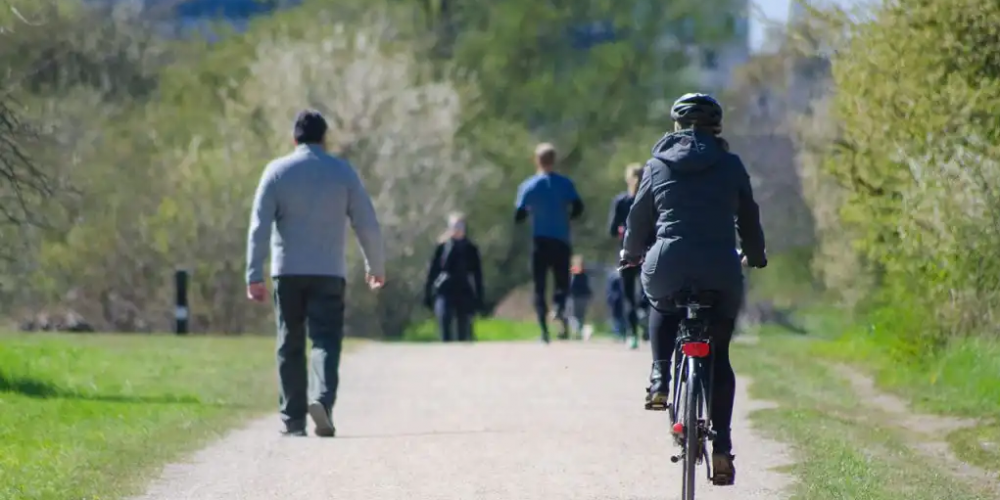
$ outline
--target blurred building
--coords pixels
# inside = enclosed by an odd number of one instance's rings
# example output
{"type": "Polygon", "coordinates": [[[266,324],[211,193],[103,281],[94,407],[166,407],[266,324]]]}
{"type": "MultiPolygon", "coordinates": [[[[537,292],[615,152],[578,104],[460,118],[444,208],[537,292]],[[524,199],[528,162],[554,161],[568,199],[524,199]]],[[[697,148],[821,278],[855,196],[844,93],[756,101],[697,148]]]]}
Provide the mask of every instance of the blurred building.
{"type": "Polygon", "coordinates": [[[726,39],[713,45],[691,46],[688,50],[696,80],[700,82],[709,90],[716,92],[728,87],[734,70],[749,61],[751,53],[749,28],[750,0],[737,0],[732,3],[731,10],[717,19],[721,26],[721,32],[726,39]]]}

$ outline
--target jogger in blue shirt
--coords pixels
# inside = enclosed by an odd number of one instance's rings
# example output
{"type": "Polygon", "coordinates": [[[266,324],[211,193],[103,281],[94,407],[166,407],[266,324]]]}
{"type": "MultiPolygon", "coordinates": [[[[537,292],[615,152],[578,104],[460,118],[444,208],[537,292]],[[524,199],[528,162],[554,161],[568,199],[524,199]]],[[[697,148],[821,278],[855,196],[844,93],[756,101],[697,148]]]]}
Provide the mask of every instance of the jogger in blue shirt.
{"type": "Polygon", "coordinates": [[[553,171],[557,158],[556,149],[550,144],[544,143],[536,146],[535,155],[536,174],[522,182],[519,187],[515,204],[515,221],[519,223],[530,217],[533,239],[531,266],[534,285],[534,304],[544,343],[548,343],[550,339],[546,318],[548,311],[545,295],[547,275],[550,269],[554,278],[553,302],[557,319],[561,322],[560,338],[568,338],[569,325],[566,315],[566,304],[570,279],[570,263],[572,251],[570,235],[570,220],[578,218],[583,212],[584,206],[572,181],[568,178],[553,171]]]}

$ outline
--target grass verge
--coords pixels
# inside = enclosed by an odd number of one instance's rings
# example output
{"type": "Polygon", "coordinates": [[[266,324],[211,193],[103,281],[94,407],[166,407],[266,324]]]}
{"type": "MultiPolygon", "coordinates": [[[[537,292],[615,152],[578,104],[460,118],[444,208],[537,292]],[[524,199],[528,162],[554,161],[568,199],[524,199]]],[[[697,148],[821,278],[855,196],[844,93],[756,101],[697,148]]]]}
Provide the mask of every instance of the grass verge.
{"type": "Polygon", "coordinates": [[[840,336],[831,341],[814,343],[811,350],[814,354],[832,360],[850,363],[865,370],[874,377],[879,386],[907,398],[916,410],[938,414],[973,418],[982,421],[980,425],[955,431],[947,437],[959,459],[977,466],[1000,472],[1000,398],[1000,339],[954,338],[939,352],[921,359],[901,359],[888,356],[883,343],[877,335],[867,335],[854,331],[840,336]]]}
{"type": "Polygon", "coordinates": [[[135,494],[158,466],[185,453],[246,417],[271,407],[275,402],[273,342],[271,337],[216,338],[134,335],[0,335],[0,498],[24,500],[100,500],[135,494]]]}
{"type": "MultiPolygon", "coordinates": [[[[476,340],[489,342],[504,341],[537,341],[540,337],[539,327],[534,323],[529,321],[516,321],[492,318],[481,318],[476,320],[473,328],[476,340]]],[[[405,331],[403,337],[398,341],[407,342],[440,342],[440,336],[436,320],[429,320],[412,326],[405,331]]],[[[601,324],[592,324],[595,328],[592,338],[614,338],[610,326],[601,324]]],[[[559,330],[558,325],[550,324],[550,331],[554,337],[559,330]]]]}
{"type": "Polygon", "coordinates": [[[939,467],[908,446],[909,435],[867,408],[856,397],[851,387],[822,363],[816,363],[815,341],[791,335],[763,333],[759,344],[734,346],[733,356],[737,371],[751,376],[755,382],[749,391],[753,397],[776,402],[779,408],[758,411],[752,415],[755,425],[770,436],[793,444],[798,460],[791,470],[799,479],[793,491],[793,498],[807,500],[936,500],[942,498],[958,500],[985,500],[992,497],[971,485],[942,472],[939,467]]]}
{"type": "MultiPolygon", "coordinates": [[[[514,341],[535,340],[539,338],[539,332],[537,326],[519,322],[489,318],[477,318],[473,326],[474,336],[477,341],[514,341]]],[[[412,326],[405,331],[403,336],[400,340],[404,342],[440,342],[440,336],[436,320],[429,320],[412,326]]]]}

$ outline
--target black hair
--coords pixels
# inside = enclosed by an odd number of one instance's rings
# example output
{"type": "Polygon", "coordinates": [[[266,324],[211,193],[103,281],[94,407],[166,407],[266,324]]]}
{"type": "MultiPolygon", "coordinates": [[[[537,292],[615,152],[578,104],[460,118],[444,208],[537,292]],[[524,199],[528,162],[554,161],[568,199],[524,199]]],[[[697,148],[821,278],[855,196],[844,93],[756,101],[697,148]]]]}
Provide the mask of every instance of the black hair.
{"type": "Polygon", "coordinates": [[[295,120],[293,134],[295,142],[299,144],[322,144],[328,128],[326,120],[318,111],[307,109],[298,113],[295,120]]]}

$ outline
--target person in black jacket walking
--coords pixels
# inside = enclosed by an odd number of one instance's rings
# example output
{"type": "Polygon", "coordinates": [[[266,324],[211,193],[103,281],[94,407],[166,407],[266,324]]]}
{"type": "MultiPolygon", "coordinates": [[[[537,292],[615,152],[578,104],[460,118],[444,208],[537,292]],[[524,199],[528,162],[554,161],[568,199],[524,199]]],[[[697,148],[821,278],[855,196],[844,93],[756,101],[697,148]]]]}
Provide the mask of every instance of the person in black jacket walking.
{"type": "MultiPolygon", "coordinates": [[[[619,194],[612,200],[609,214],[608,227],[608,234],[619,242],[619,248],[622,244],[627,226],[627,219],[642,177],[643,166],[637,162],[626,166],[625,177],[628,190],[619,194]]],[[[636,350],[639,346],[640,330],[647,331],[649,329],[640,329],[640,323],[639,312],[648,308],[638,275],[638,268],[631,267],[620,270],[622,290],[626,308],[624,312],[628,321],[629,332],[625,334],[631,348],[636,350]]]]}
{"type": "Polygon", "coordinates": [[[467,238],[465,216],[459,213],[453,213],[448,220],[448,227],[434,253],[430,263],[425,288],[425,305],[433,310],[438,320],[441,338],[444,342],[473,340],[472,322],[476,312],[482,309],[483,301],[483,282],[479,249],[467,238]]]}

